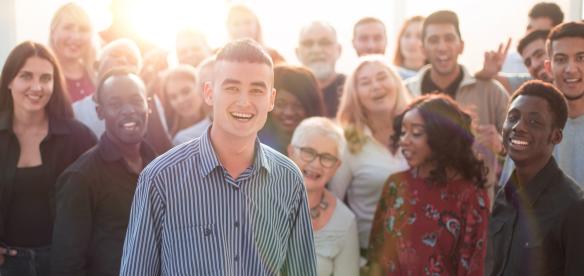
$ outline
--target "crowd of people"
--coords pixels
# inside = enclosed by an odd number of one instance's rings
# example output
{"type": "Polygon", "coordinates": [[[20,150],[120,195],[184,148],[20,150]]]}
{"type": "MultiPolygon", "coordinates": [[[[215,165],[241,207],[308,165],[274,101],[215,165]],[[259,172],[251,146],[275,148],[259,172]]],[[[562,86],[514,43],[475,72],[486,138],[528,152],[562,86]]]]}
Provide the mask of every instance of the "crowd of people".
{"type": "Polygon", "coordinates": [[[584,275],[584,169],[578,165],[584,156],[584,22],[565,22],[562,10],[554,3],[540,2],[530,9],[526,31],[515,51],[509,52],[510,41],[485,54],[483,68],[473,73],[457,61],[465,46],[457,14],[446,9],[405,20],[395,41],[396,51],[391,57],[385,52],[389,41],[383,20],[365,16],[354,24],[352,44],[359,58],[349,75],[337,71],[335,64],[342,55],[335,28],[328,22],[316,20],[300,26],[296,54],[300,65],[291,64],[263,41],[260,19],[249,6],[234,5],[229,9],[226,25],[231,40],[219,49],[211,49],[201,31],[190,29],[177,30],[175,53],[170,53],[127,32],[118,17],[107,31],[96,32],[86,11],[76,3],[65,4],[53,15],[47,44],[27,40],[15,46],[5,61],[0,77],[0,276],[57,275],[523,275],[584,275]],[[177,56],[178,65],[168,64],[170,54],[177,56]]]}

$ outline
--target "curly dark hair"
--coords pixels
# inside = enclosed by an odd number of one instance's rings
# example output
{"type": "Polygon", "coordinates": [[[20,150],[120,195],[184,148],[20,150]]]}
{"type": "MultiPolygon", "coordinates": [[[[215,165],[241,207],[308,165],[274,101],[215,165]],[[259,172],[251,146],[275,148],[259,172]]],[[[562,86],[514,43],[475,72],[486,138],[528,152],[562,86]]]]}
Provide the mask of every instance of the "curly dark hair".
{"type": "Polygon", "coordinates": [[[392,137],[392,146],[397,149],[401,134],[402,122],[405,114],[411,110],[416,109],[424,120],[424,128],[427,134],[428,144],[432,152],[431,160],[436,163],[436,167],[431,171],[427,181],[432,184],[444,185],[448,182],[446,168],[452,168],[466,179],[471,181],[477,186],[481,188],[485,188],[486,178],[488,170],[483,161],[478,159],[473,150],[473,145],[475,138],[472,132],[472,119],[470,115],[459,107],[457,103],[448,96],[437,94],[429,94],[418,98],[407,107],[405,111],[394,119],[394,134],[392,137]]]}

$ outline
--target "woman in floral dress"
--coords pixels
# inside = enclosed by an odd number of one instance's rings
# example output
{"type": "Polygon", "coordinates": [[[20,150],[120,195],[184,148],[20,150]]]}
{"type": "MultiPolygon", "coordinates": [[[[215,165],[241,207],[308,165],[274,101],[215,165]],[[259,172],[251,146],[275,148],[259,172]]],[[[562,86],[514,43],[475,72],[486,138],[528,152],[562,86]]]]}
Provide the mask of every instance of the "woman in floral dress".
{"type": "Polygon", "coordinates": [[[400,149],[411,168],[406,171],[392,175],[386,182],[375,214],[370,241],[369,260],[372,275],[482,275],[486,249],[485,242],[487,230],[488,210],[488,196],[484,188],[487,172],[483,162],[477,159],[472,149],[474,136],[471,132],[471,116],[460,109],[456,103],[446,96],[432,95],[420,98],[412,103],[403,114],[397,117],[394,124],[395,134],[392,138],[393,146],[400,149]]]}

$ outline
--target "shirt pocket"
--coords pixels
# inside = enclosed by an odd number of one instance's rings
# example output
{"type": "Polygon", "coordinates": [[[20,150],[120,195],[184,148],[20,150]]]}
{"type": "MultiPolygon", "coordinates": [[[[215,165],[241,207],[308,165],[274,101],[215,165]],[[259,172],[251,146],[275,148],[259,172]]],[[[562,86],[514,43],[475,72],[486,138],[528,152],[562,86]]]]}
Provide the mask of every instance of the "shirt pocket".
{"type": "Polygon", "coordinates": [[[213,224],[183,226],[172,229],[167,244],[170,250],[170,255],[167,261],[172,263],[171,267],[179,269],[177,275],[221,275],[225,270],[225,245],[223,237],[217,225],[213,224]]]}

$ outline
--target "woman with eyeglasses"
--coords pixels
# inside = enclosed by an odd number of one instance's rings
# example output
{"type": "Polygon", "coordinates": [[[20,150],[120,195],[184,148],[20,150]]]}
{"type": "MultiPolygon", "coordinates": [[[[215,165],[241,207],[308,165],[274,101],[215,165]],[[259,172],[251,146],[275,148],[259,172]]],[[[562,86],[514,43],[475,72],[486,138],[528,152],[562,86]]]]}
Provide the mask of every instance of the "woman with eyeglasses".
{"type": "Polygon", "coordinates": [[[394,174],[386,181],[375,215],[371,234],[369,254],[370,275],[483,275],[486,250],[487,227],[489,212],[489,200],[485,187],[487,169],[482,161],[476,157],[472,147],[475,138],[471,131],[471,116],[460,108],[450,97],[442,95],[427,95],[416,100],[395,120],[392,147],[401,150],[411,168],[407,171],[394,174]]]}
{"type": "Polygon", "coordinates": [[[401,112],[409,101],[410,97],[396,72],[388,65],[383,56],[370,55],[361,57],[357,66],[347,79],[337,115],[337,120],[343,128],[345,137],[348,145],[343,155],[342,164],[330,184],[330,189],[338,198],[345,199],[351,209],[356,215],[361,250],[361,255],[365,257],[368,246],[370,229],[374,214],[383,184],[389,175],[407,169],[408,165],[400,152],[390,147],[390,137],[393,133],[393,118],[401,112]]]}
{"type": "Polygon", "coordinates": [[[296,129],[292,137],[292,142],[288,147],[288,155],[298,166],[303,174],[312,221],[315,243],[315,249],[317,256],[317,269],[318,275],[344,275],[351,276],[359,274],[359,251],[355,218],[353,214],[344,203],[327,190],[325,186],[335,173],[341,162],[339,158],[345,143],[341,129],[328,118],[320,117],[312,117],[301,122],[296,129]]]}

